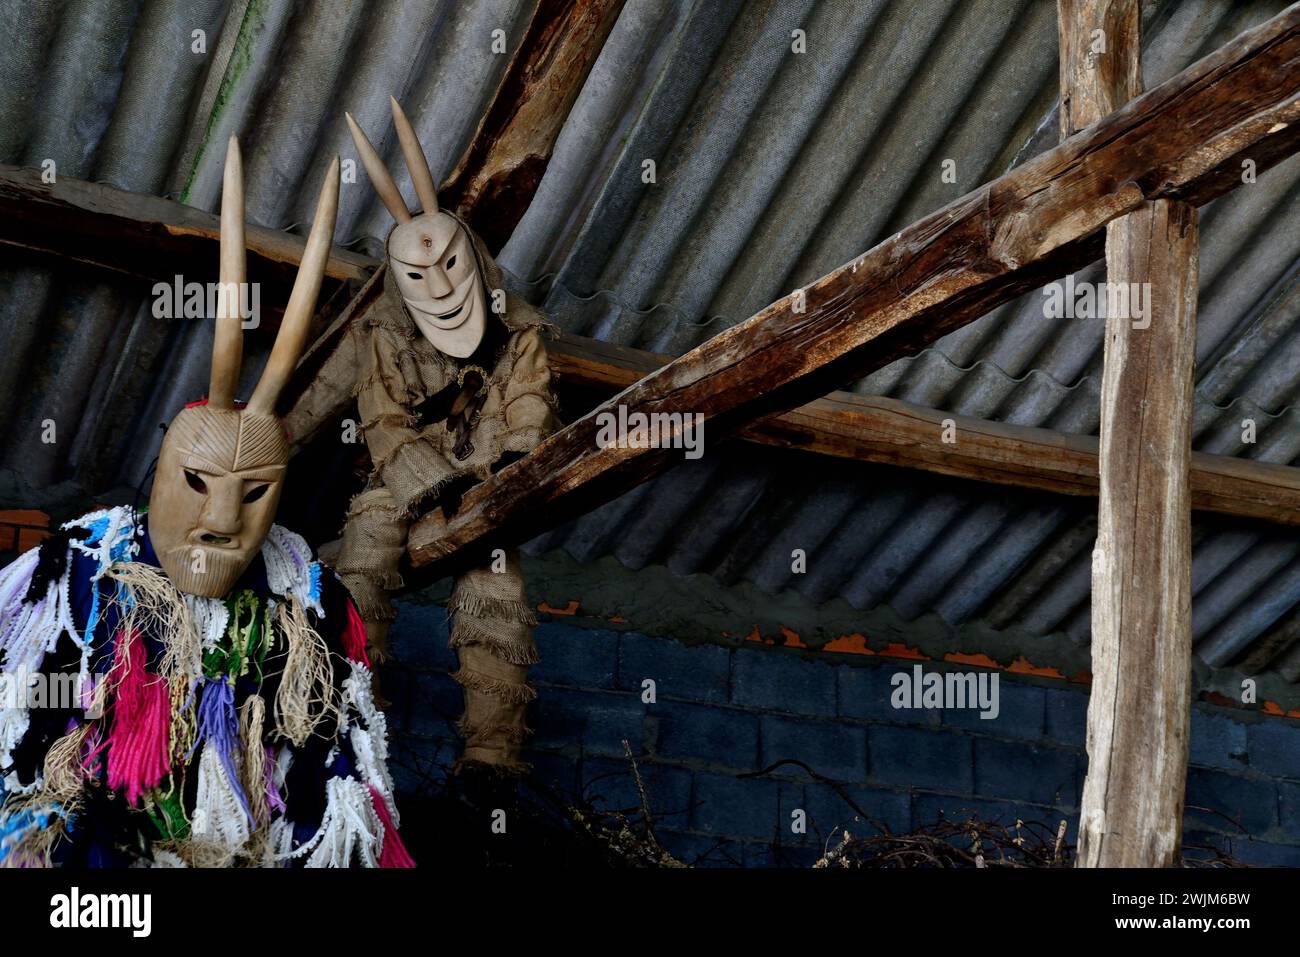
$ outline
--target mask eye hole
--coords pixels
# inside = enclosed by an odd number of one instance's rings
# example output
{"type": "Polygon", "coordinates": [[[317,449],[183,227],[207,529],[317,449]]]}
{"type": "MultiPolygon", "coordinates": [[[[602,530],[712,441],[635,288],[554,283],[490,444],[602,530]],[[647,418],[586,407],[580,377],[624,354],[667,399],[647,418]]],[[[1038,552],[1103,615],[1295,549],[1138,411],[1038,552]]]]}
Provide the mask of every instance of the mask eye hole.
{"type": "Polygon", "coordinates": [[[424,278],[420,273],[416,272],[408,272],[408,277],[417,280],[424,278]]]}
{"type": "Polygon", "coordinates": [[[250,504],[262,498],[270,488],[270,484],[263,484],[249,491],[243,498],[243,503],[250,504]]]}
{"type": "Polygon", "coordinates": [[[448,259],[445,269],[449,270],[455,267],[456,260],[457,256],[453,255],[448,259]]]}
{"type": "Polygon", "coordinates": [[[195,491],[203,494],[207,494],[207,485],[195,472],[185,469],[184,474],[188,485],[195,491]]]}

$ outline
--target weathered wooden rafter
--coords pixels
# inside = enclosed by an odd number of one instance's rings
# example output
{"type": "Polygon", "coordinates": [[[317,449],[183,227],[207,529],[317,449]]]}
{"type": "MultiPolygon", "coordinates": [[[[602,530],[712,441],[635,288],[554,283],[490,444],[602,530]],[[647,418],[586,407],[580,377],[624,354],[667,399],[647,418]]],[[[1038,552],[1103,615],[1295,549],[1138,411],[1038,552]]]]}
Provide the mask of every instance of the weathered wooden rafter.
{"type": "MultiPolygon", "coordinates": [[[[837,391],[796,409],[759,419],[741,429],[739,435],[748,441],[840,458],[914,468],[956,477],[1075,496],[1098,495],[1098,438],[1060,433],[1047,429],[1013,425],[945,412],[894,399],[837,391]],[[960,440],[950,445],[938,441],[950,419],[960,440]]],[[[1198,510],[1300,525],[1300,468],[1207,453],[1193,453],[1191,463],[1192,507],[1198,510]]],[[[548,346],[552,367],[560,383],[606,393],[621,391],[671,360],[667,357],[564,333],[548,346]]]]}
{"type": "MultiPolygon", "coordinates": [[[[739,433],[745,440],[824,455],[920,469],[957,477],[1078,496],[1098,494],[1097,439],[955,415],[896,400],[837,391],[803,406],[749,423],[739,433]],[[953,446],[934,442],[946,418],[954,419],[961,440],[953,446]]],[[[202,276],[210,272],[194,264],[216,263],[217,217],[168,200],[124,192],[108,186],[63,178],[57,187],[44,186],[35,171],[0,165],[0,210],[13,214],[0,217],[0,243],[69,259],[150,281],[169,280],[176,274],[202,276]],[[38,235],[23,224],[51,211],[60,227],[38,235]],[[113,242],[91,241],[106,236],[117,237],[113,242]]],[[[1205,453],[1192,454],[1192,508],[1300,526],[1300,469],[1205,453]]],[[[601,397],[619,392],[671,361],[669,357],[565,333],[550,344],[552,363],[562,387],[577,387],[601,397]]],[[[249,227],[250,272],[281,269],[291,279],[305,244],[300,236],[249,227]]],[[[328,266],[327,292],[343,281],[362,286],[380,262],[336,247],[328,266]]],[[[316,342],[294,378],[308,379],[335,339],[328,333],[316,342]]],[[[272,309],[283,305],[273,288],[263,291],[263,304],[272,309]]]]}
{"type": "MultiPolygon", "coordinates": [[[[219,216],[162,198],[123,191],[107,186],[62,176],[54,183],[44,183],[41,171],[0,164],[0,245],[53,255],[138,278],[168,281],[177,275],[195,278],[202,275],[216,276],[219,229],[219,216]]],[[[283,304],[287,300],[305,244],[304,237],[251,225],[247,226],[248,281],[261,283],[264,301],[283,304]]],[[[327,282],[365,281],[375,261],[335,246],[326,269],[327,282]]]]}
{"type": "Polygon", "coordinates": [[[443,205],[456,208],[495,253],[504,245],[529,206],[549,162],[557,136],[623,6],[625,0],[540,0],[517,50],[465,154],[439,193],[443,205]]]}

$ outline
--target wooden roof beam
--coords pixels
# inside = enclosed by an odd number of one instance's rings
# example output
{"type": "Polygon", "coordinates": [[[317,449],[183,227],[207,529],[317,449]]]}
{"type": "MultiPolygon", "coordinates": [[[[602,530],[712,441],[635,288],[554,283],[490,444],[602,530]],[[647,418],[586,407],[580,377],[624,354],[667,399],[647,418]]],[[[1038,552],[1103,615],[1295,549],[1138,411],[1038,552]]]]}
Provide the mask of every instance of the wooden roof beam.
{"type": "MultiPolygon", "coordinates": [[[[1098,496],[1098,439],[1093,436],[1060,433],[1049,429],[1014,425],[955,414],[889,398],[837,391],[798,408],[760,419],[743,427],[738,434],[748,441],[839,458],[912,468],[960,478],[1075,496],[1098,496]],[[939,440],[948,419],[952,421],[958,441],[947,445],[939,440]]],[[[1191,499],[1193,509],[1300,526],[1300,468],[1196,451],[1191,458],[1191,499]]],[[[623,390],[672,359],[567,333],[548,344],[551,366],[561,386],[571,385],[611,393],[623,390]]]]}
{"type": "MultiPolygon", "coordinates": [[[[756,421],[740,430],[746,440],[836,457],[915,468],[952,476],[1071,495],[1097,495],[1097,439],[949,414],[896,400],[837,391],[801,407],[756,421]],[[946,418],[954,418],[961,441],[952,446],[933,442],[946,418]]],[[[62,177],[56,187],[42,184],[36,171],[0,165],[0,243],[63,257],[146,280],[170,280],[175,273],[195,274],[194,260],[216,260],[218,217],[165,199],[123,192],[112,187],[62,177]],[[38,232],[24,225],[35,221],[51,224],[38,232]]],[[[1192,454],[1192,504],[1195,509],[1300,525],[1300,469],[1205,453],[1192,454]]],[[[562,384],[606,394],[620,392],[673,359],[564,332],[548,345],[552,366],[562,384]]],[[[250,274],[283,270],[286,297],[304,245],[302,237],[249,226],[250,274]]],[[[327,269],[334,280],[361,283],[380,262],[335,246],[327,269]]],[[[274,288],[262,297],[268,309],[284,306],[274,295],[274,288]]],[[[320,350],[303,367],[315,364],[320,350]]]]}

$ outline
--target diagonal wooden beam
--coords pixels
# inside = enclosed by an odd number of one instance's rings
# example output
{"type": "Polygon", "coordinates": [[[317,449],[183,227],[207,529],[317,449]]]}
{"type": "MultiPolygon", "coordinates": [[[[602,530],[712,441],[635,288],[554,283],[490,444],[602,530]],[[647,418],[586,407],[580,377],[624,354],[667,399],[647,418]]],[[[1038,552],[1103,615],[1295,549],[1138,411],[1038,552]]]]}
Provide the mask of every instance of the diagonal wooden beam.
{"type": "Polygon", "coordinates": [[[467,494],[458,514],[445,526],[430,515],[412,527],[408,552],[412,565],[433,576],[484,556],[491,544],[516,543],[617,496],[673,464],[673,449],[599,446],[597,415],[623,407],[640,413],[697,414],[707,423],[707,442],[716,442],[761,416],[792,408],[905,354],[909,354],[1016,296],[1095,260],[1101,252],[1102,226],[1151,199],[1172,198],[1202,203],[1238,185],[1243,158],[1265,169],[1300,146],[1300,5],[1295,5],[1053,149],[907,228],[869,252],[707,342],[633,385],[467,494]]]}
{"type": "Polygon", "coordinates": [[[546,169],[560,131],[623,6],[625,0],[540,0],[514,57],[506,71],[468,149],[439,193],[441,204],[456,208],[495,254],[504,246],[531,202],[546,169]]]}

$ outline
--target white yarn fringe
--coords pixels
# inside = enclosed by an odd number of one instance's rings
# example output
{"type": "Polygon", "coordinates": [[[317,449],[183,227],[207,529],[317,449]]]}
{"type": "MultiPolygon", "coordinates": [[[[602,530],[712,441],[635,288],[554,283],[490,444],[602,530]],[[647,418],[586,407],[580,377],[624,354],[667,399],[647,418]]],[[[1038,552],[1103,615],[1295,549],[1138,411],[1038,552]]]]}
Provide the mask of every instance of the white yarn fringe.
{"type": "Polygon", "coordinates": [[[209,742],[204,745],[200,758],[196,801],[191,820],[191,839],[197,843],[216,843],[233,853],[241,849],[250,837],[248,820],[214,746],[209,742]]]}
{"type": "Polygon", "coordinates": [[[39,549],[31,549],[0,572],[0,670],[10,678],[13,685],[0,700],[0,770],[9,768],[12,762],[12,751],[20,743],[30,724],[27,702],[28,687],[25,678],[38,672],[46,654],[54,650],[64,633],[83,651],[83,676],[86,669],[85,652],[87,647],[77,632],[70,606],[69,589],[70,575],[67,567],[59,580],[49,583],[43,602],[27,603],[25,598],[39,562],[39,549]]]}
{"type": "Polygon", "coordinates": [[[151,864],[145,863],[142,857],[141,862],[131,866],[147,866],[157,869],[188,868],[188,866],[180,856],[173,851],[155,848],[152,853],[153,859],[151,864]]]}
{"type": "Polygon", "coordinates": [[[307,855],[305,866],[311,868],[343,868],[351,866],[354,856],[366,867],[377,867],[384,840],[384,827],[375,811],[370,792],[366,785],[349,776],[331,778],[327,783],[327,805],[320,828],[310,840],[291,854],[295,858],[307,855]]]}
{"type": "MultiPolygon", "coordinates": [[[[324,618],[324,611],[320,603],[318,593],[314,593],[312,583],[314,564],[309,544],[302,537],[278,525],[273,525],[268,533],[261,550],[267,573],[268,584],[271,591],[279,595],[296,597],[303,608],[312,610],[320,617],[324,618]]],[[[318,577],[321,569],[315,567],[314,574],[318,577]]]]}
{"type": "Polygon", "coordinates": [[[181,596],[189,610],[196,629],[201,639],[201,647],[204,652],[210,651],[216,648],[225,636],[229,623],[229,608],[223,599],[207,598],[181,593],[181,596]]]}
{"type": "Polygon", "coordinates": [[[61,529],[84,528],[89,529],[102,520],[106,520],[106,528],[93,544],[74,540],[70,545],[84,554],[95,559],[98,566],[95,581],[116,561],[126,560],[138,554],[141,546],[135,539],[137,519],[135,511],[129,506],[118,506],[90,513],[62,524],[61,529]]]}
{"type": "Polygon", "coordinates": [[[388,751],[386,717],[376,706],[373,698],[371,672],[362,662],[351,661],[351,674],[343,683],[345,709],[349,718],[348,733],[358,768],[366,783],[374,787],[383,797],[395,826],[400,826],[400,819],[393,795],[393,781],[387,766],[388,751]]]}

